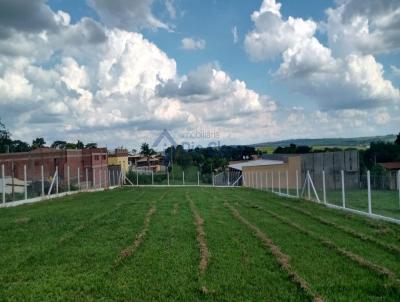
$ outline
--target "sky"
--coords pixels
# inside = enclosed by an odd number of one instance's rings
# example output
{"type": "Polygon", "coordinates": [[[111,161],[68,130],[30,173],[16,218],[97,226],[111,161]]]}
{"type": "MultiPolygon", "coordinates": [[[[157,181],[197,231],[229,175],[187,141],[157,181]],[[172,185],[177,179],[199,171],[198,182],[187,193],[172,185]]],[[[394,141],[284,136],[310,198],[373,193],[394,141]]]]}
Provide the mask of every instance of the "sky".
{"type": "Polygon", "coordinates": [[[0,0],[0,118],[15,138],[30,142],[37,137],[44,137],[48,143],[57,140],[96,142],[101,146],[137,148],[144,142],[153,143],[165,128],[177,142],[192,146],[214,144],[247,144],[294,138],[349,137],[391,134],[400,132],[400,1],[396,0],[299,0],[295,1],[283,0],[85,0],[79,1],[57,0],[0,0]]]}

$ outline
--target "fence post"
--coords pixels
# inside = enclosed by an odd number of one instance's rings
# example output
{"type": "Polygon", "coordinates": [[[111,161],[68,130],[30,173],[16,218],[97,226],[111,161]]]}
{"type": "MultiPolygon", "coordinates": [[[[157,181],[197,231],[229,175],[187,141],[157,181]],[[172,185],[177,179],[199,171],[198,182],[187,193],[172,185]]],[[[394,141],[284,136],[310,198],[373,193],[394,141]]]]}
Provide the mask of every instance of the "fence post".
{"type": "Polygon", "coordinates": [[[289,195],[289,179],[288,170],[286,170],[286,183],[287,187],[285,188],[287,189],[286,192],[287,190],[287,195],[289,195]]]}
{"type": "Polygon", "coordinates": [[[77,168],[78,183],[78,190],[82,189],[80,187],[80,167],[77,168]]]}
{"type": "Polygon", "coordinates": [[[185,185],[185,175],[183,170],[182,172],[182,178],[183,176],[182,181],[183,185],[185,185]]]}
{"type": "Polygon", "coordinates": [[[310,174],[308,169],[307,172],[307,184],[308,196],[308,200],[311,200],[311,196],[310,181],[310,174]]]}
{"type": "Polygon", "coordinates": [[[268,173],[266,170],[265,175],[265,186],[267,192],[268,190],[268,173]]]}
{"type": "Polygon", "coordinates": [[[70,168],[68,164],[67,169],[67,179],[68,193],[70,190],[70,168]]]}
{"type": "Polygon", "coordinates": [[[113,186],[112,185],[111,175],[111,171],[109,169],[108,171],[108,179],[109,187],[113,186]]]}
{"type": "Polygon", "coordinates": [[[212,185],[215,186],[215,183],[214,172],[212,172],[212,185]]]}
{"type": "Polygon", "coordinates": [[[256,179],[256,189],[258,189],[258,172],[256,172],[258,171],[254,172],[254,176],[256,179]]]}
{"type": "Polygon", "coordinates": [[[296,172],[296,197],[299,198],[299,174],[297,169],[296,172]]]}
{"type": "Polygon", "coordinates": [[[41,167],[41,196],[43,197],[45,196],[44,187],[44,168],[42,164],[41,167]]]}
{"type": "Polygon", "coordinates": [[[326,194],[326,185],[325,172],[323,169],[322,174],[323,190],[323,201],[325,205],[327,203],[326,194]]]}
{"type": "Polygon", "coordinates": [[[168,169],[167,171],[167,182],[168,186],[170,186],[169,173],[168,169]]]}
{"type": "Polygon", "coordinates": [[[56,192],[57,196],[59,192],[59,175],[58,166],[56,166],[56,192]]]}
{"type": "Polygon", "coordinates": [[[274,172],[272,169],[271,174],[271,191],[274,192],[274,172]]]}
{"type": "MultiPolygon", "coordinates": [[[[106,188],[108,187],[107,178],[107,170],[104,170],[104,187],[106,188]]],[[[123,177],[123,183],[125,183],[125,178],[124,180],[125,176],[124,174],[123,177]]]]}
{"type": "Polygon", "coordinates": [[[370,176],[370,172],[368,169],[367,174],[367,181],[368,197],[368,212],[371,216],[372,212],[372,204],[371,191],[370,176]]]}
{"type": "Polygon", "coordinates": [[[230,171],[228,167],[227,179],[227,183],[229,187],[230,185],[230,177],[229,173],[230,171]]]}
{"type": "Polygon", "coordinates": [[[153,169],[151,172],[152,184],[153,186],[154,184],[154,174],[153,169]]]}
{"type": "Polygon", "coordinates": [[[95,168],[93,168],[92,177],[93,175],[93,187],[95,190],[96,186],[96,177],[95,168]]]}
{"type": "Polygon", "coordinates": [[[136,171],[136,182],[137,188],[139,185],[139,174],[137,169],[136,171]]]}
{"type": "Polygon", "coordinates": [[[197,172],[197,183],[199,187],[200,185],[200,174],[198,170],[197,172]]]}
{"type": "Polygon", "coordinates": [[[27,169],[25,164],[24,166],[24,196],[26,201],[27,198],[27,169]]]}
{"type": "Polygon", "coordinates": [[[342,200],[343,208],[346,208],[345,191],[345,185],[344,176],[344,172],[345,171],[341,170],[341,176],[342,192],[342,200]]]}
{"type": "Polygon", "coordinates": [[[88,176],[88,168],[86,168],[86,173],[85,171],[86,175],[86,189],[88,190],[89,189],[88,176]]]}
{"type": "Polygon", "coordinates": [[[400,207],[400,170],[398,170],[397,177],[398,182],[398,186],[399,200],[399,209],[400,207]]]}
{"type": "Polygon", "coordinates": [[[279,169],[278,174],[278,192],[281,193],[281,172],[279,169]]]}
{"type": "Polygon", "coordinates": [[[4,204],[6,202],[5,195],[5,183],[6,179],[5,174],[5,168],[3,163],[1,167],[2,173],[2,203],[4,204]]]}
{"type": "MultiPolygon", "coordinates": [[[[101,168],[99,168],[99,187],[101,190],[102,186],[102,177],[101,168]]],[[[120,178],[121,184],[122,182],[120,178]]]]}

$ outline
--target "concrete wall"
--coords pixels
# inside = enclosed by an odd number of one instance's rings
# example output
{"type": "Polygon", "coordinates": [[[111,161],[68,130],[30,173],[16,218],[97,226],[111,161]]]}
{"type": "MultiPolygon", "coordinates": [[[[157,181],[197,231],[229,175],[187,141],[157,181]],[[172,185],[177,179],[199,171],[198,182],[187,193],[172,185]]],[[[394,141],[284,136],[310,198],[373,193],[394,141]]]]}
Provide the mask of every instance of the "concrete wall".
{"type": "Polygon", "coordinates": [[[355,150],[353,151],[325,152],[295,155],[271,154],[263,155],[263,159],[280,160],[284,160],[293,156],[301,156],[301,179],[305,179],[306,174],[308,169],[317,189],[322,189],[322,171],[325,170],[326,180],[326,185],[327,189],[341,189],[341,170],[345,171],[345,184],[346,188],[358,188],[360,179],[359,152],[355,150]]]}
{"type": "Polygon", "coordinates": [[[108,160],[108,165],[116,165],[121,167],[122,171],[127,172],[129,168],[128,161],[128,156],[123,156],[109,155],[108,160]]]}
{"type": "Polygon", "coordinates": [[[266,188],[265,187],[271,188],[272,186],[277,190],[279,183],[279,177],[282,190],[286,189],[287,184],[287,180],[286,173],[288,173],[288,181],[289,189],[296,189],[296,170],[299,174],[299,185],[300,187],[302,182],[301,171],[301,156],[291,156],[293,157],[281,158],[285,162],[282,164],[267,165],[255,166],[244,167],[242,172],[244,179],[243,186],[248,187],[266,188]]]}
{"type": "Polygon", "coordinates": [[[340,152],[335,152],[313,153],[301,155],[302,163],[302,174],[304,178],[308,169],[317,189],[322,188],[322,171],[325,170],[326,185],[327,189],[341,189],[341,171],[345,171],[345,184],[346,188],[358,188],[359,186],[360,171],[359,164],[359,155],[358,151],[338,151],[340,152]]]}

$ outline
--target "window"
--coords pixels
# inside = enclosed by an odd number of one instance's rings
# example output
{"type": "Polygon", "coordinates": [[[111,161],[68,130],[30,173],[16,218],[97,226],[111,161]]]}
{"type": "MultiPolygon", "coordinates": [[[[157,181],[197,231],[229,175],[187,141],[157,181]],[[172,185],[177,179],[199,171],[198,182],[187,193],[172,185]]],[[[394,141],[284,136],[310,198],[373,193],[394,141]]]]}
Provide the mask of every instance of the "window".
{"type": "Polygon", "coordinates": [[[106,155],[104,155],[102,156],[103,160],[106,160],[106,155]]]}
{"type": "Polygon", "coordinates": [[[96,161],[99,160],[99,155],[95,155],[94,158],[96,161]]]}

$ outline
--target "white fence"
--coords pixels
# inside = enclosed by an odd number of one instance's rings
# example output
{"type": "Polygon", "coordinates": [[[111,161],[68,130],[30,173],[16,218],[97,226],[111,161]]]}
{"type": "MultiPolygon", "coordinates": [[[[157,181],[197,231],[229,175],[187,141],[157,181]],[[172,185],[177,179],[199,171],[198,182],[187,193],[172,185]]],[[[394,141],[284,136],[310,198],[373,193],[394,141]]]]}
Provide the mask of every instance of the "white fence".
{"type": "Polygon", "coordinates": [[[23,166],[23,173],[17,176],[13,174],[9,175],[6,174],[5,166],[1,164],[0,192],[1,196],[0,207],[15,204],[27,203],[30,201],[38,201],[60,196],[74,192],[87,191],[102,190],[123,185],[123,176],[120,171],[110,171],[103,167],[99,168],[85,169],[82,172],[79,167],[75,169],[71,169],[69,165],[65,165],[64,176],[60,175],[58,165],[53,173],[46,172],[44,166],[35,167],[35,171],[29,171],[26,165],[23,166]]]}
{"type": "Polygon", "coordinates": [[[260,190],[269,191],[282,196],[301,198],[311,200],[332,208],[344,210],[350,212],[396,223],[400,223],[400,170],[393,177],[389,176],[372,175],[368,170],[366,175],[360,175],[344,171],[340,171],[340,187],[329,187],[326,183],[327,174],[324,170],[319,173],[313,173],[313,178],[308,170],[302,175],[297,171],[292,175],[287,171],[270,171],[266,172],[252,172],[244,175],[244,186],[260,190]],[[377,183],[382,183],[386,185],[377,185],[377,183]]]}
{"type": "Polygon", "coordinates": [[[198,170],[190,169],[191,170],[177,172],[171,171],[166,171],[154,173],[153,171],[133,170],[128,172],[124,180],[124,184],[132,186],[198,186],[231,187],[236,187],[241,186],[241,174],[236,172],[228,171],[222,172],[217,174],[213,173],[202,173],[198,170]]]}

